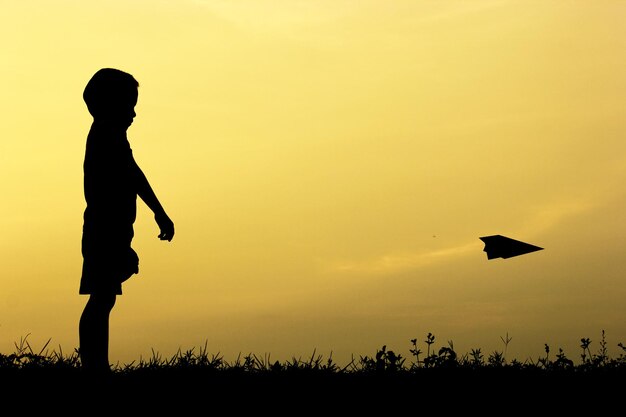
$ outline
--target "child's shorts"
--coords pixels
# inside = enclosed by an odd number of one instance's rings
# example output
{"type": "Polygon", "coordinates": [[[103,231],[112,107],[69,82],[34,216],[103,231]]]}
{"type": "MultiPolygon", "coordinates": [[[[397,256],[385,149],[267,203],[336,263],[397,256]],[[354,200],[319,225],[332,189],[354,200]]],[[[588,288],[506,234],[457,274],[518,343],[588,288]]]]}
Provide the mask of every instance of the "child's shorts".
{"type": "Polygon", "coordinates": [[[88,294],[101,293],[122,295],[122,283],[129,279],[133,274],[139,273],[139,259],[137,253],[130,247],[125,247],[113,251],[109,250],[96,253],[83,253],[83,259],[82,274],[80,282],[79,294],[88,294]]]}

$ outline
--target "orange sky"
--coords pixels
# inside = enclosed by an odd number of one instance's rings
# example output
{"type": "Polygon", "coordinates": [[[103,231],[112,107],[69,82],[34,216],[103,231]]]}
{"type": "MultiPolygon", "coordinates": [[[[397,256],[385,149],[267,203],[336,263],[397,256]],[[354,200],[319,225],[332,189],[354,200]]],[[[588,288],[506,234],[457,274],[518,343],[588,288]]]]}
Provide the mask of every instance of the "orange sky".
{"type": "Polygon", "coordinates": [[[452,340],[459,355],[480,347],[485,354],[504,349],[500,337],[512,336],[507,355],[522,360],[543,356],[545,343],[578,360],[580,338],[589,337],[597,348],[603,328],[612,354],[626,338],[626,264],[625,123],[626,63],[626,3],[617,1],[492,1],[336,0],[332,1],[188,0],[32,1],[5,3],[0,19],[2,99],[0,133],[0,224],[4,271],[0,277],[0,352],[13,352],[15,342],[27,335],[34,349],[51,339],[50,346],[70,353],[78,344],[78,319],[87,298],[78,294],[82,216],[82,159],[90,120],[81,92],[95,70],[112,66],[132,73],[141,82],[136,121],[128,132],[135,156],[176,225],[176,238],[170,243],[161,242],[150,212],[140,204],[134,246],[141,258],[140,274],[126,283],[111,316],[111,362],[126,362],[201,345],[232,360],[240,353],[271,354],[275,360],[309,356],[313,351],[346,364],[352,355],[372,355],[383,345],[409,358],[410,340],[434,333],[439,347],[452,340]],[[479,236],[502,234],[546,248],[518,258],[487,260],[479,236]]]}

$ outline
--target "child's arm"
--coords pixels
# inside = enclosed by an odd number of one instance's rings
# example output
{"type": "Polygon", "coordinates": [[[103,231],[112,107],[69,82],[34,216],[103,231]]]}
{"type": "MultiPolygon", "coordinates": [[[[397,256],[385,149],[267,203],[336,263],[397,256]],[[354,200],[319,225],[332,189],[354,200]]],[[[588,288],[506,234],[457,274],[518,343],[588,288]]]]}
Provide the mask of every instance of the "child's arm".
{"type": "Polygon", "coordinates": [[[153,212],[155,216],[155,220],[160,229],[159,239],[164,240],[171,241],[174,235],[174,225],[171,219],[169,218],[140,167],[135,163],[137,174],[137,193],[139,196],[153,212]]]}

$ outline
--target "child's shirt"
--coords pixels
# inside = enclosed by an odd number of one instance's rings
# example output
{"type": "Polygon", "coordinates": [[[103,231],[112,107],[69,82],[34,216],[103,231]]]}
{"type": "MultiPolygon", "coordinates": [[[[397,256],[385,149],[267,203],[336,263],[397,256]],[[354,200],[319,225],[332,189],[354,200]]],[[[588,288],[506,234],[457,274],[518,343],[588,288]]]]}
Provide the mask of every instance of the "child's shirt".
{"type": "Polygon", "coordinates": [[[136,218],[137,180],[137,167],[125,131],[115,131],[94,121],[87,138],[85,156],[83,168],[84,172],[84,194],[87,205],[84,214],[83,237],[83,243],[90,247],[95,244],[98,248],[103,244],[118,247],[118,245],[129,246],[134,234],[133,225],[136,218]]]}

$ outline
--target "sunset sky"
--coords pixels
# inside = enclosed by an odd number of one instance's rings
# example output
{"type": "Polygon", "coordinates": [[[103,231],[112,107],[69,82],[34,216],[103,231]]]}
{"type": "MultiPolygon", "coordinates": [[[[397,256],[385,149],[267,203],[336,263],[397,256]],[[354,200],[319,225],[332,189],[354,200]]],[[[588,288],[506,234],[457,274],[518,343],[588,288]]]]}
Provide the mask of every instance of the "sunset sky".
{"type": "Polygon", "coordinates": [[[140,256],[140,273],[126,282],[111,316],[110,362],[119,364],[200,347],[231,360],[250,353],[282,361],[317,354],[343,364],[361,356],[372,356],[384,345],[411,361],[410,340],[416,337],[423,352],[427,333],[434,333],[436,349],[451,342],[459,355],[480,347],[485,356],[504,349],[502,338],[511,337],[506,358],[522,360],[545,357],[544,344],[579,361],[581,337],[592,339],[591,350],[597,352],[603,329],[612,356],[626,339],[626,1],[611,0],[473,0],[56,0],[1,1],[0,21],[0,114],[0,254],[0,352],[8,355],[25,336],[35,351],[45,346],[69,354],[78,346],[78,320],[88,297],[78,294],[82,261],[80,246],[84,202],[82,162],[91,118],[81,96],[86,83],[99,68],[112,67],[132,73],[140,84],[136,119],[127,133],[135,156],[177,228],[173,242],[160,242],[151,211],[140,201],[133,246],[140,256]],[[510,259],[487,260],[480,236],[502,234],[546,249],[510,259]]]}

